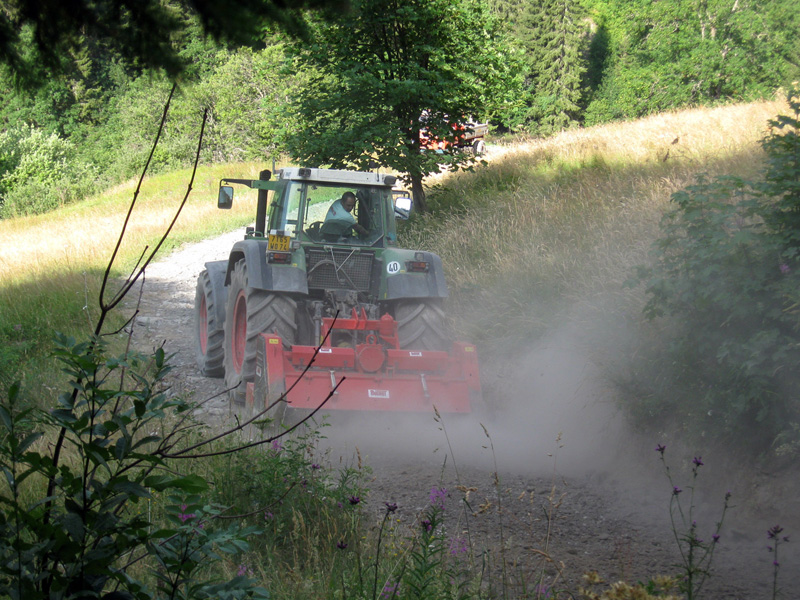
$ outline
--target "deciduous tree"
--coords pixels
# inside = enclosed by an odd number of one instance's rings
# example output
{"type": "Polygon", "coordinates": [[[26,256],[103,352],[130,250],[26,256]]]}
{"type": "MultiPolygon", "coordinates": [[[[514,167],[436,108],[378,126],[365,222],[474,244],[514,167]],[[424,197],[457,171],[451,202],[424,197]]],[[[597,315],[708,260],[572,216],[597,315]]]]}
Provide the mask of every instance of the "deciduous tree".
{"type": "Polygon", "coordinates": [[[47,72],[62,72],[64,57],[84,52],[86,38],[108,45],[118,55],[144,68],[164,69],[172,78],[181,75],[189,64],[181,54],[179,41],[192,31],[194,23],[200,22],[203,32],[219,40],[237,46],[263,47],[265,29],[277,25],[295,34],[304,31],[303,9],[336,9],[346,4],[346,0],[25,0],[8,0],[0,11],[0,63],[8,64],[23,84],[40,84],[45,81],[30,79],[30,74],[40,72],[39,65],[43,64],[47,72]],[[34,53],[25,38],[28,34],[32,37],[34,53]]]}
{"type": "Polygon", "coordinates": [[[354,0],[351,10],[336,20],[317,24],[312,43],[297,46],[299,54],[312,73],[310,83],[296,103],[303,122],[301,128],[290,138],[289,147],[295,158],[306,164],[369,169],[374,161],[403,173],[411,188],[417,209],[426,211],[422,180],[445,164],[454,169],[470,160],[464,153],[437,154],[423,151],[420,139],[421,131],[440,140],[454,142],[459,128],[469,117],[486,118],[517,99],[519,84],[516,54],[508,46],[493,15],[481,0],[354,0]]]}

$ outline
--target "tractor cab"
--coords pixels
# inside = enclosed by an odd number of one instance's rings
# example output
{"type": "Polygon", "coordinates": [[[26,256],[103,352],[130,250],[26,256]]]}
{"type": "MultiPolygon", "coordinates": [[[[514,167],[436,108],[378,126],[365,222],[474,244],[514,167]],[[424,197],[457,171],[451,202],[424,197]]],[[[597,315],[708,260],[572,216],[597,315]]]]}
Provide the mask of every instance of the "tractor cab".
{"type": "Polygon", "coordinates": [[[269,208],[268,229],[271,235],[280,235],[302,242],[316,244],[332,244],[381,248],[394,245],[396,239],[395,212],[392,193],[393,176],[368,173],[307,169],[284,169],[278,172],[274,194],[269,208]],[[343,200],[349,196],[349,211],[343,207],[343,200]]]}

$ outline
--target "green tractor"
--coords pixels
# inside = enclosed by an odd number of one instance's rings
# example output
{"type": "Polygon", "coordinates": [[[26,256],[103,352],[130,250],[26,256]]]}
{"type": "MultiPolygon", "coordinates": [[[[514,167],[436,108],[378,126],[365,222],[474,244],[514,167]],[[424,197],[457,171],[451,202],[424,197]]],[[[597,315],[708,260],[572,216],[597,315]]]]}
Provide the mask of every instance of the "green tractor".
{"type": "Polygon", "coordinates": [[[199,276],[196,294],[196,357],[201,372],[207,377],[224,377],[233,404],[261,410],[282,397],[292,408],[315,408],[327,395],[333,395],[325,409],[426,411],[435,407],[446,412],[467,412],[480,393],[475,346],[450,340],[442,304],[448,293],[440,258],[434,253],[397,248],[395,218],[407,218],[411,200],[393,195],[394,175],[306,168],[289,168],[278,171],[274,180],[266,170],[258,180],[222,179],[217,206],[224,209],[232,207],[234,183],[258,190],[255,227],[248,228],[244,238],[233,245],[228,260],[209,262],[199,276]]]}

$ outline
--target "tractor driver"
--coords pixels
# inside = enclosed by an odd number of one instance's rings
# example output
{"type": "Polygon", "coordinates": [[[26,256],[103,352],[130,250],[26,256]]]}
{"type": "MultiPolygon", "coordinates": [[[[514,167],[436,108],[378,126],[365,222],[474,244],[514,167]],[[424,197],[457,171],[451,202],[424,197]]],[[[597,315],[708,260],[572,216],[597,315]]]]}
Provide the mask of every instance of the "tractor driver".
{"type": "Polygon", "coordinates": [[[334,202],[330,207],[326,215],[323,227],[323,231],[326,229],[340,228],[343,232],[351,227],[360,234],[364,235],[368,234],[368,230],[356,222],[355,217],[351,214],[356,202],[356,195],[352,192],[348,191],[343,193],[342,197],[334,202]]]}

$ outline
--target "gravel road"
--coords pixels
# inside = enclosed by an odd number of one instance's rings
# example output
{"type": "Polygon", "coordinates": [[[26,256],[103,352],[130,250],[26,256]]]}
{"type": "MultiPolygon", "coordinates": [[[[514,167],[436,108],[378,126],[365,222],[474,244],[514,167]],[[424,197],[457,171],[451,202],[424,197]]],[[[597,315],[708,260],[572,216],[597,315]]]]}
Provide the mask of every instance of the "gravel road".
{"type": "MultiPolygon", "coordinates": [[[[397,516],[410,524],[428,503],[431,487],[447,488],[448,527],[455,537],[468,537],[498,571],[505,561],[510,597],[518,597],[543,572],[547,582],[576,593],[583,572],[596,569],[605,580],[636,582],[657,574],[674,574],[679,557],[668,518],[672,486],[662,474],[655,445],[665,440],[644,439],[627,430],[625,419],[615,408],[614,391],[574,344],[576,332],[568,330],[541,341],[511,364],[487,359],[481,363],[487,403],[478,418],[444,419],[444,427],[430,416],[336,415],[326,430],[331,456],[350,462],[357,452],[374,470],[366,505],[380,515],[386,501],[398,503],[397,516]],[[469,489],[468,504],[462,502],[469,489]]],[[[716,552],[713,575],[703,597],[717,599],[771,598],[772,557],[767,551],[766,529],[780,522],[791,536],[800,533],[800,512],[796,473],[734,473],[721,457],[704,456],[701,475],[709,480],[698,479],[696,499],[699,536],[710,540],[726,489],[731,489],[736,508],[728,514],[716,552]]],[[[225,259],[232,243],[244,235],[243,229],[180,249],[148,267],[134,330],[134,343],[143,351],[162,343],[172,358],[171,389],[201,400],[222,392],[221,381],[200,377],[193,358],[193,312],[196,277],[206,261],[225,259]]],[[[678,466],[691,463],[693,452],[672,455],[669,441],[667,458],[676,460],[673,472],[688,501],[689,469],[678,466]]],[[[787,589],[784,598],[799,597],[789,590],[791,573],[800,572],[800,562],[790,542],[782,561],[781,577],[787,589]]],[[[219,397],[205,405],[205,416],[212,420],[228,418],[227,400],[219,397]]]]}

